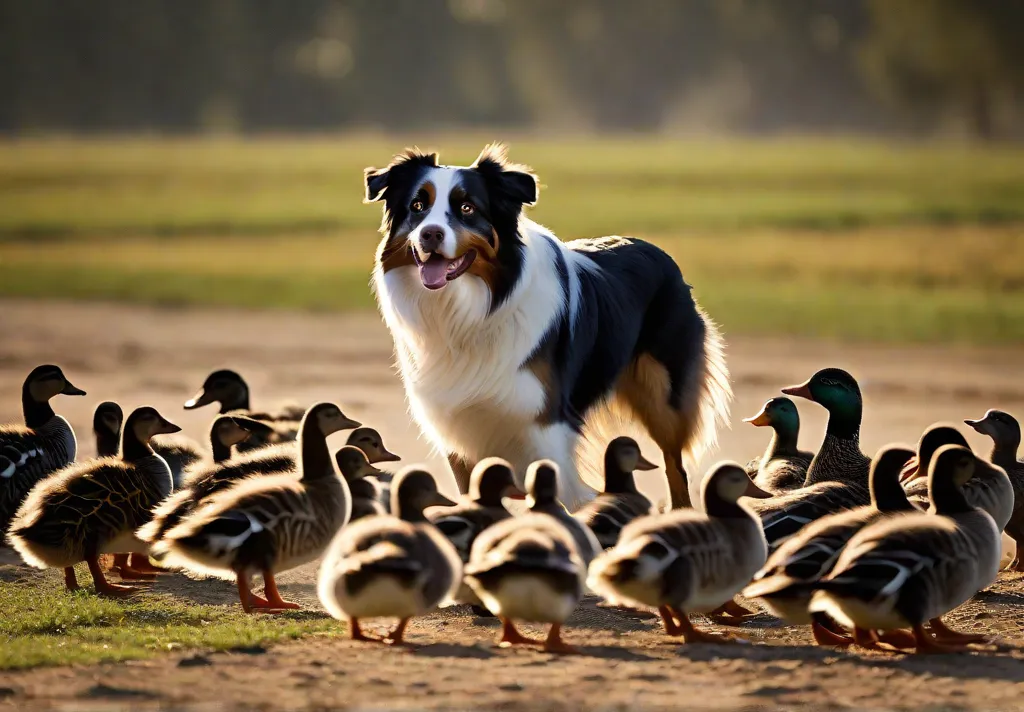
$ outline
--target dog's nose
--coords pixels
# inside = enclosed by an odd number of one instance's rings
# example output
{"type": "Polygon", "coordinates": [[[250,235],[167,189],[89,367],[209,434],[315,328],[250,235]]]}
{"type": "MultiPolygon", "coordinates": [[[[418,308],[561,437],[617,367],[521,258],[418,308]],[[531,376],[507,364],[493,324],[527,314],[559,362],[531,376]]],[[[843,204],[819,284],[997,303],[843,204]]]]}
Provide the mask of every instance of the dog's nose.
{"type": "Polygon", "coordinates": [[[430,226],[424,226],[421,230],[419,239],[421,248],[424,252],[431,253],[439,250],[444,239],[444,231],[440,226],[432,225],[430,226]]]}

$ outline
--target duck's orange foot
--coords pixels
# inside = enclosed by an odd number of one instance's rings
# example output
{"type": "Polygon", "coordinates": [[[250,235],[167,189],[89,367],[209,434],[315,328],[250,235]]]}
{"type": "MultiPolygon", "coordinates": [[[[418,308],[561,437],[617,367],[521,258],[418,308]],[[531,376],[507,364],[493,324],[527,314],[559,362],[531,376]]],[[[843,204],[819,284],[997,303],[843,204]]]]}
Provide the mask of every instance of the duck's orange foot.
{"type": "Polygon", "coordinates": [[[128,566],[130,569],[141,574],[147,574],[154,575],[158,574],[169,573],[169,570],[152,564],[145,554],[132,553],[128,566]]]}
{"type": "Polygon", "coordinates": [[[499,615],[499,617],[502,622],[502,634],[498,642],[499,647],[505,648],[517,645],[542,645],[543,641],[530,638],[521,634],[516,628],[512,620],[499,615]]]}
{"type": "MultiPolygon", "coordinates": [[[[989,638],[981,634],[976,634],[962,633],[954,630],[945,625],[941,618],[935,618],[929,621],[928,628],[933,635],[936,641],[940,643],[961,644],[980,643],[985,643],[989,642],[989,638]]],[[[912,644],[906,647],[913,647],[913,642],[912,644]]]]}
{"type": "Polygon", "coordinates": [[[853,637],[836,632],[817,620],[813,620],[811,624],[812,634],[816,643],[820,646],[835,647],[843,647],[851,645],[854,643],[853,637]]]}
{"type": "Polygon", "coordinates": [[[967,644],[950,644],[936,641],[929,632],[921,625],[914,626],[914,634],[916,645],[915,652],[919,654],[936,654],[961,652],[969,650],[967,644]]]}
{"type": "Polygon", "coordinates": [[[561,655],[566,655],[579,654],[579,650],[564,641],[561,637],[561,624],[553,624],[546,639],[543,644],[543,648],[544,652],[561,655]]]}
{"type": "Polygon", "coordinates": [[[382,639],[369,636],[364,633],[361,627],[358,619],[354,618],[349,620],[350,639],[354,641],[379,643],[384,641],[382,639]]]}
{"type": "Polygon", "coordinates": [[[880,632],[878,635],[879,642],[887,644],[897,649],[904,650],[913,650],[916,646],[915,638],[911,632],[898,629],[880,632]]]}

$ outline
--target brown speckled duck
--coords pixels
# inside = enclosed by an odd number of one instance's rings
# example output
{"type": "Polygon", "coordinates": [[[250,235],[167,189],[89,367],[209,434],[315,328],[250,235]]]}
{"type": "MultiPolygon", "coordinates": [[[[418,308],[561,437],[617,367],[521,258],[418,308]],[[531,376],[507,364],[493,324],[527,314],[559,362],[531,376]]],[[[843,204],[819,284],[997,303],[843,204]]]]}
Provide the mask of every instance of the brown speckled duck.
{"type": "MultiPolygon", "coordinates": [[[[381,511],[385,513],[390,512],[392,474],[379,469],[376,475],[361,478],[354,483],[349,483],[354,499],[353,520],[360,518],[371,510],[363,508],[363,503],[356,500],[361,500],[375,512],[381,511]],[[375,498],[380,508],[369,503],[375,498]]],[[[347,445],[356,447],[363,451],[369,463],[375,465],[386,462],[399,462],[401,458],[387,449],[379,432],[371,427],[359,427],[352,431],[346,442],[347,445]]]]}
{"type": "Polygon", "coordinates": [[[350,522],[367,517],[385,514],[386,512],[379,500],[379,488],[373,480],[373,476],[381,474],[380,470],[370,463],[366,454],[358,447],[346,445],[334,455],[339,470],[349,489],[352,502],[350,522]]]}
{"type": "Polygon", "coordinates": [[[74,386],[56,365],[43,365],[32,370],[23,383],[22,398],[24,425],[11,424],[0,426],[0,540],[7,531],[11,520],[22,501],[35,484],[53,472],[73,462],[77,453],[77,441],[71,425],[62,417],[55,414],[49,401],[58,395],[85,395],[84,391],[74,386]]]}
{"type": "Polygon", "coordinates": [[[9,536],[11,544],[29,564],[41,568],[64,567],[67,589],[78,589],[73,565],[82,561],[87,562],[98,593],[106,595],[120,595],[131,592],[132,588],[108,583],[98,562],[100,554],[120,552],[147,552],[149,547],[135,536],[135,530],[150,520],[152,508],[170,493],[172,485],[169,470],[164,460],[153,452],[148,442],[157,434],[178,432],[179,428],[162,417],[153,407],[141,407],[132,412],[125,423],[121,457],[105,457],[71,465],[39,482],[24,501],[12,523],[9,536]]]}
{"type": "Polygon", "coordinates": [[[423,511],[430,506],[450,506],[455,504],[439,493],[434,478],[426,471],[411,467],[400,472],[394,479],[392,514],[366,518],[347,526],[332,543],[319,571],[318,592],[320,601],[333,617],[348,621],[351,639],[402,645],[406,626],[412,618],[427,613],[455,595],[462,577],[461,561],[455,548],[426,518],[423,511]],[[361,620],[380,617],[398,618],[396,629],[382,639],[371,638],[362,631],[361,620]]]}
{"type": "MultiPolygon", "coordinates": [[[[1018,454],[1021,438],[1020,424],[1015,417],[1004,411],[990,409],[981,420],[965,420],[965,423],[979,432],[989,436],[993,441],[993,448],[990,457],[992,463],[1006,472],[1013,492],[1013,506],[1009,517],[1004,525],[1005,532],[1017,543],[1017,557],[1011,565],[1012,569],[1019,572],[1024,571],[1024,462],[1019,461],[1018,454]]],[[[979,503],[972,502],[977,506],[981,506],[992,514],[998,525],[1000,521],[999,517],[986,507],[979,503]]],[[[968,492],[968,502],[972,501],[968,492]]]]}
{"type": "Polygon", "coordinates": [[[714,612],[723,609],[765,563],[768,548],[759,519],[745,506],[739,502],[740,498],[759,495],[760,491],[739,464],[723,463],[714,467],[702,483],[703,513],[690,509],[676,510],[635,520],[624,529],[616,547],[600,555],[590,566],[589,585],[612,603],[659,609],[667,634],[682,636],[684,642],[726,642],[729,638],[697,630],[689,620],[689,614],[714,612]]]}
{"type": "Polygon", "coordinates": [[[793,401],[785,397],[777,397],[768,400],[757,415],[743,421],[758,427],[771,427],[773,435],[763,455],[747,464],[745,468],[748,474],[762,490],[777,494],[799,488],[805,484],[806,473],[815,454],[798,449],[798,440],[800,425],[799,412],[793,401]]]}
{"type": "Polygon", "coordinates": [[[175,526],[164,533],[153,546],[154,557],[167,564],[236,581],[243,609],[249,613],[255,608],[285,609],[300,607],[281,598],[274,575],[314,560],[323,552],[335,534],[348,520],[351,505],[348,489],[338,476],[325,438],[346,427],[348,421],[336,404],[321,403],[311,407],[303,419],[299,435],[300,471],[248,478],[212,496],[175,526]],[[251,577],[257,572],[262,574],[265,585],[265,599],[251,592],[251,577]]]}
{"type": "Polygon", "coordinates": [[[602,550],[600,545],[591,529],[573,516],[558,499],[558,465],[550,460],[537,460],[528,467],[525,479],[528,507],[532,513],[547,515],[557,520],[570,534],[574,541],[579,555],[586,567],[602,550]]]}
{"type": "Polygon", "coordinates": [[[633,474],[635,470],[650,471],[658,467],[643,457],[639,445],[632,437],[619,437],[612,440],[606,448],[604,460],[604,471],[605,479],[603,491],[573,515],[591,529],[603,549],[612,548],[617,542],[622,528],[632,521],[652,513],[652,502],[637,490],[633,474]]]}

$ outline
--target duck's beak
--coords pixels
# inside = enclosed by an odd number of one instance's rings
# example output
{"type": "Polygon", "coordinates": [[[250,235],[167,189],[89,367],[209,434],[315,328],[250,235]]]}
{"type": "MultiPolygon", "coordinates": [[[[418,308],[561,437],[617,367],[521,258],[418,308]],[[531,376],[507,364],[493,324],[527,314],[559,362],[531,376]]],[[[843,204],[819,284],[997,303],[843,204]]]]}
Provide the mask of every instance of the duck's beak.
{"type": "MultiPolygon", "coordinates": [[[[770,426],[771,424],[771,419],[767,412],[766,407],[763,407],[761,411],[756,415],[750,418],[743,419],[742,422],[749,423],[757,427],[770,426]]],[[[783,389],[784,394],[787,389],[783,389]]]]}
{"type": "Polygon", "coordinates": [[[964,423],[972,428],[979,433],[988,435],[990,434],[989,421],[987,414],[984,418],[976,420],[966,419],[965,418],[964,423]]]}
{"type": "Polygon", "coordinates": [[[448,498],[439,492],[435,492],[426,506],[456,506],[456,502],[448,498]]]}
{"type": "Polygon", "coordinates": [[[638,460],[635,466],[635,470],[646,471],[656,470],[658,466],[645,458],[641,455],[638,456],[638,460]]]}
{"type": "Polygon", "coordinates": [[[376,467],[372,464],[368,462],[363,469],[363,476],[375,476],[385,474],[383,471],[376,467]]]}
{"type": "Polygon", "coordinates": [[[161,424],[159,431],[158,429],[158,434],[172,434],[176,433],[181,432],[182,428],[179,426],[170,422],[163,418],[161,424]]]}
{"type": "Polygon", "coordinates": [[[504,497],[514,500],[521,501],[527,499],[527,494],[514,485],[510,485],[504,492],[504,497]]]}
{"type": "Polygon", "coordinates": [[[258,435],[263,437],[267,437],[274,432],[273,428],[265,423],[249,418],[234,416],[232,419],[236,426],[250,435],[258,435]]]}
{"type": "Polygon", "coordinates": [[[808,381],[802,384],[783,388],[782,387],[781,392],[788,395],[804,398],[808,400],[815,401],[809,385],[810,381],[808,381]]]}
{"type": "Polygon", "coordinates": [[[342,414],[341,419],[341,426],[338,430],[349,430],[361,427],[362,423],[358,421],[352,419],[342,414]]]}
{"type": "Polygon", "coordinates": [[[65,380],[65,384],[62,390],[61,389],[61,394],[65,395],[82,396],[86,395],[86,392],[83,390],[74,386],[70,381],[65,380]]]}
{"type": "Polygon", "coordinates": [[[748,483],[747,488],[742,496],[753,498],[762,499],[771,498],[773,495],[757,486],[751,479],[748,483]]]}
{"type": "Polygon", "coordinates": [[[204,389],[200,389],[191,399],[185,402],[183,406],[185,410],[190,410],[199,408],[209,404],[214,401],[214,397],[204,389]]]}
{"type": "Polygon", "coordinates": [[[392,453],[382,446],[380,449],[380,453],[375,460],[378,462],[397,462],[401,460],[400,456],[396,454],[392,453]]]}

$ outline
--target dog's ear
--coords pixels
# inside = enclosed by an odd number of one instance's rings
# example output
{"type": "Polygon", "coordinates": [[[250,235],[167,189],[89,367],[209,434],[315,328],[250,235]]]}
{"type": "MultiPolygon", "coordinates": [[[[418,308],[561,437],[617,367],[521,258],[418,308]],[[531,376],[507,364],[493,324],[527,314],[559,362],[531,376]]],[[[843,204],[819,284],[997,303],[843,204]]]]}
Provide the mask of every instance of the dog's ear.
{"type": "Polygon", "coordinates": [[[364,202],[370,203],[385,199],[389,188],[400,184],[403,180],[407,180],[418,170],[438,166],[438,153],[422,153],[418,148],[410,148],[397,155],[389,165],[381,169],[370,167],[364,169],[364,179],[366,192],[364,202]]]}
{"type": "Polygon", "coordinates": [[[526,166],[510,163],[506,156],[506,147],[498,142],[485,147],[472,166],[491,186],[509,200],[521,204],[533,205],[537,202],[538,182],[536,175],[526,166]]]}

